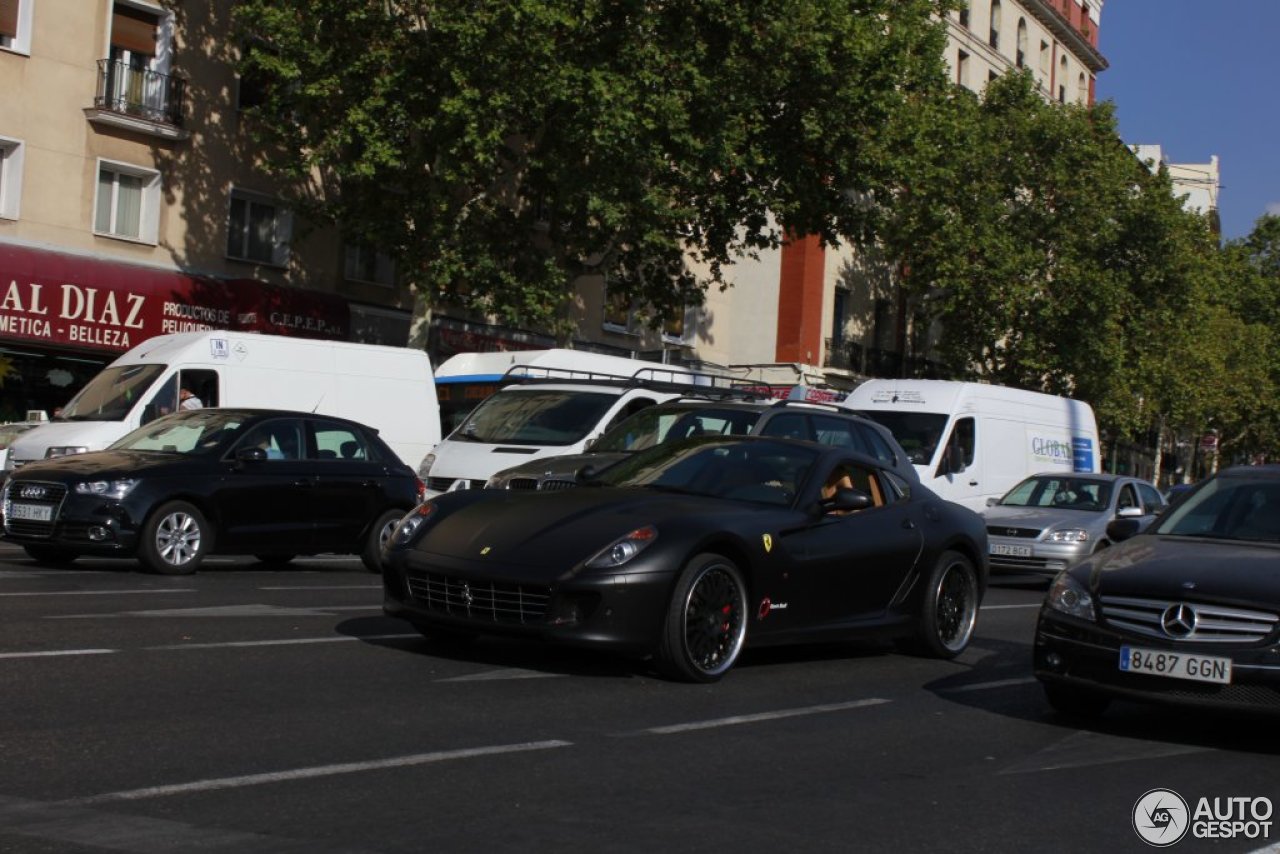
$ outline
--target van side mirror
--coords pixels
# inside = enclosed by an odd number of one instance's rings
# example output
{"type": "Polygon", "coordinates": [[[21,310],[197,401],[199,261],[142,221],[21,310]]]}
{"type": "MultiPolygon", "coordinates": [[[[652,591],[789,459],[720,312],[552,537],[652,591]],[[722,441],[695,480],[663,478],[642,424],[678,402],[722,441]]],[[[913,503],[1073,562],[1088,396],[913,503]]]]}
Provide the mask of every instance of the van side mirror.
{"type": "Polygon", "coordinates": [[[1139,519],[1131,517],[1113,519],[1106,527],[1106,535],[1112,542],[1119,542],[1131,538],[1140,532],[1142,525],[1139,519]]]}

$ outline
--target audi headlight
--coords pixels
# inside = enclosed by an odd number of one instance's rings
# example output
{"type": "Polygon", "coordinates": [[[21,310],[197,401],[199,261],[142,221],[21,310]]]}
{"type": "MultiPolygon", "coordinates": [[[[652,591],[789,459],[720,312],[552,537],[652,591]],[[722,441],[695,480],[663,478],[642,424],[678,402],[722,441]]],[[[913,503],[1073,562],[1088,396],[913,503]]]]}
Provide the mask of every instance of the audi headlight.
{"type": "Polygon", "coordinates": [[[401,547],[409,544],[432,516],[436,511],[436,504],[428,502],[420,505],[403,517],[387,541],[387,547],[401,547]]]}
{"type": "Polygon", "coordinates": [[[657,534],[656,528],[650,525],[639,528],[632,531],[603,549],[585,563],[586,568],[605,569],[618,567],[630,561],[656,540],[657,534]]]}
{"type": "Polygon", "coordinates": [[[118,479],[116,480],[104,480],[76,483],[73,490],[78,494],[99,496],[119,500],[125,498],[134,488],[138,483],[137,479],[118,479]]]}
{"type": "Polygon", "coordinates": [[[1046,540],[1049,542],[1080,543],[1087,542],[1090,538],[1089,532],[1083,529],[1063,529],[1051,533],[1046,540]]]}
{"type": "Polygon", "coordinates": [[[1096,621],[1094,601],[1089,591],[1079,582],[1068,573],[1062,572],[1054,579],[1047,596],[1045,604],[1053,610],[1075,617],[1091,621],[1096,621]]]}
{"type": "Polygon", "coordinates": [[[87,453],[89,449],[85,446],[50,446],[45,453],[45,459],[51,459],[71,455],[87,453]]]}

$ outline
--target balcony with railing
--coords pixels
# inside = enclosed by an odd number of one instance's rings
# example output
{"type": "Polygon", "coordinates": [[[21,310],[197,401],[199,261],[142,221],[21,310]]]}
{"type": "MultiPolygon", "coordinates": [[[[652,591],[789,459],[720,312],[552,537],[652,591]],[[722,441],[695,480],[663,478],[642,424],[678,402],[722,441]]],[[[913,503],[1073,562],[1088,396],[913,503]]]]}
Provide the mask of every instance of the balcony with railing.
{"type": "Polygon", "coordinates": [[[97,88],[93,107],[84,111],[90,121],[174,140],[189,138],[189,132],[184,129],[184,110],[185,80],[179,77],[147,69],[139,69],[125,62],[106,59],[98,61],[97,88]]]}
{"type": "Polygon", "coordinates": [[[943,364],[923,357],[905,357],[900,351],[865,347],[854,341],[828,338],[826,341],[824,367],[848,370],[854,373],[870,377],[942,379],[948,378],[943,364]]]}

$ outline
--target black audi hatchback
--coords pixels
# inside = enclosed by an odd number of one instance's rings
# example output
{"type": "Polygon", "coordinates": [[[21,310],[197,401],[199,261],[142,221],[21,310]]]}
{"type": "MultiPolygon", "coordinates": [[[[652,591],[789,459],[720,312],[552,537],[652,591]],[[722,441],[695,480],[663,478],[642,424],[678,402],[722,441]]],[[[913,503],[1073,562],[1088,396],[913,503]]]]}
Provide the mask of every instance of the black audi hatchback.
{"type": "Polygon", "coordinates": [[[284,563],[298,555],[324,553],[359,554],[370,571],[381,570],[380,547],[401,517],[423,498],[423,483],[370,428],[345,419],[277,410],[201,409],[164,416],[126,435],[107,450],[32,463],[15,471],[1,493],[4,535],[40,562],[60,564],[84,555],[136,558],[151,570],[166,574],[192,574],[208,554],[251,554],[266,562],[284,563]]]}

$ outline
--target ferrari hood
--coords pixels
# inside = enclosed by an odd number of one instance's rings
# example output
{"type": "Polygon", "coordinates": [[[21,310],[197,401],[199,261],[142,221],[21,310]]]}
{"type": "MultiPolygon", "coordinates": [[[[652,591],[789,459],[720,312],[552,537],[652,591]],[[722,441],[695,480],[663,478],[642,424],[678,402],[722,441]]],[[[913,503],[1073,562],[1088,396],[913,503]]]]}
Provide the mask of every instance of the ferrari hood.
{"type": "Polygon", "coordinates": [[[626,534],[645,525],[657,526],[660,539],[677,525],[684,528],[693,518],[754,511],[738,502],[724,502],[700,496],[684,496],[641,489],[616,489],[585,487],[557,492],[535,492],[486,490],[479,501],[450,495],[436,499],[443,517],[432,524],[414,548],[450,560],[481,560],[496,567],[537,567],[565,571],[585,561],[626,534]]]}
{"type": "Polygon", "coordinates": [[[1255,606],[1280,607],[1280,544],[1233,543],[1224,541],[1148,535],[1137,537],[1101,552],[1092,562],[1089,584],[1099,595],[1178,600],[1191,598],[1251,604],[1255,606]]]}

